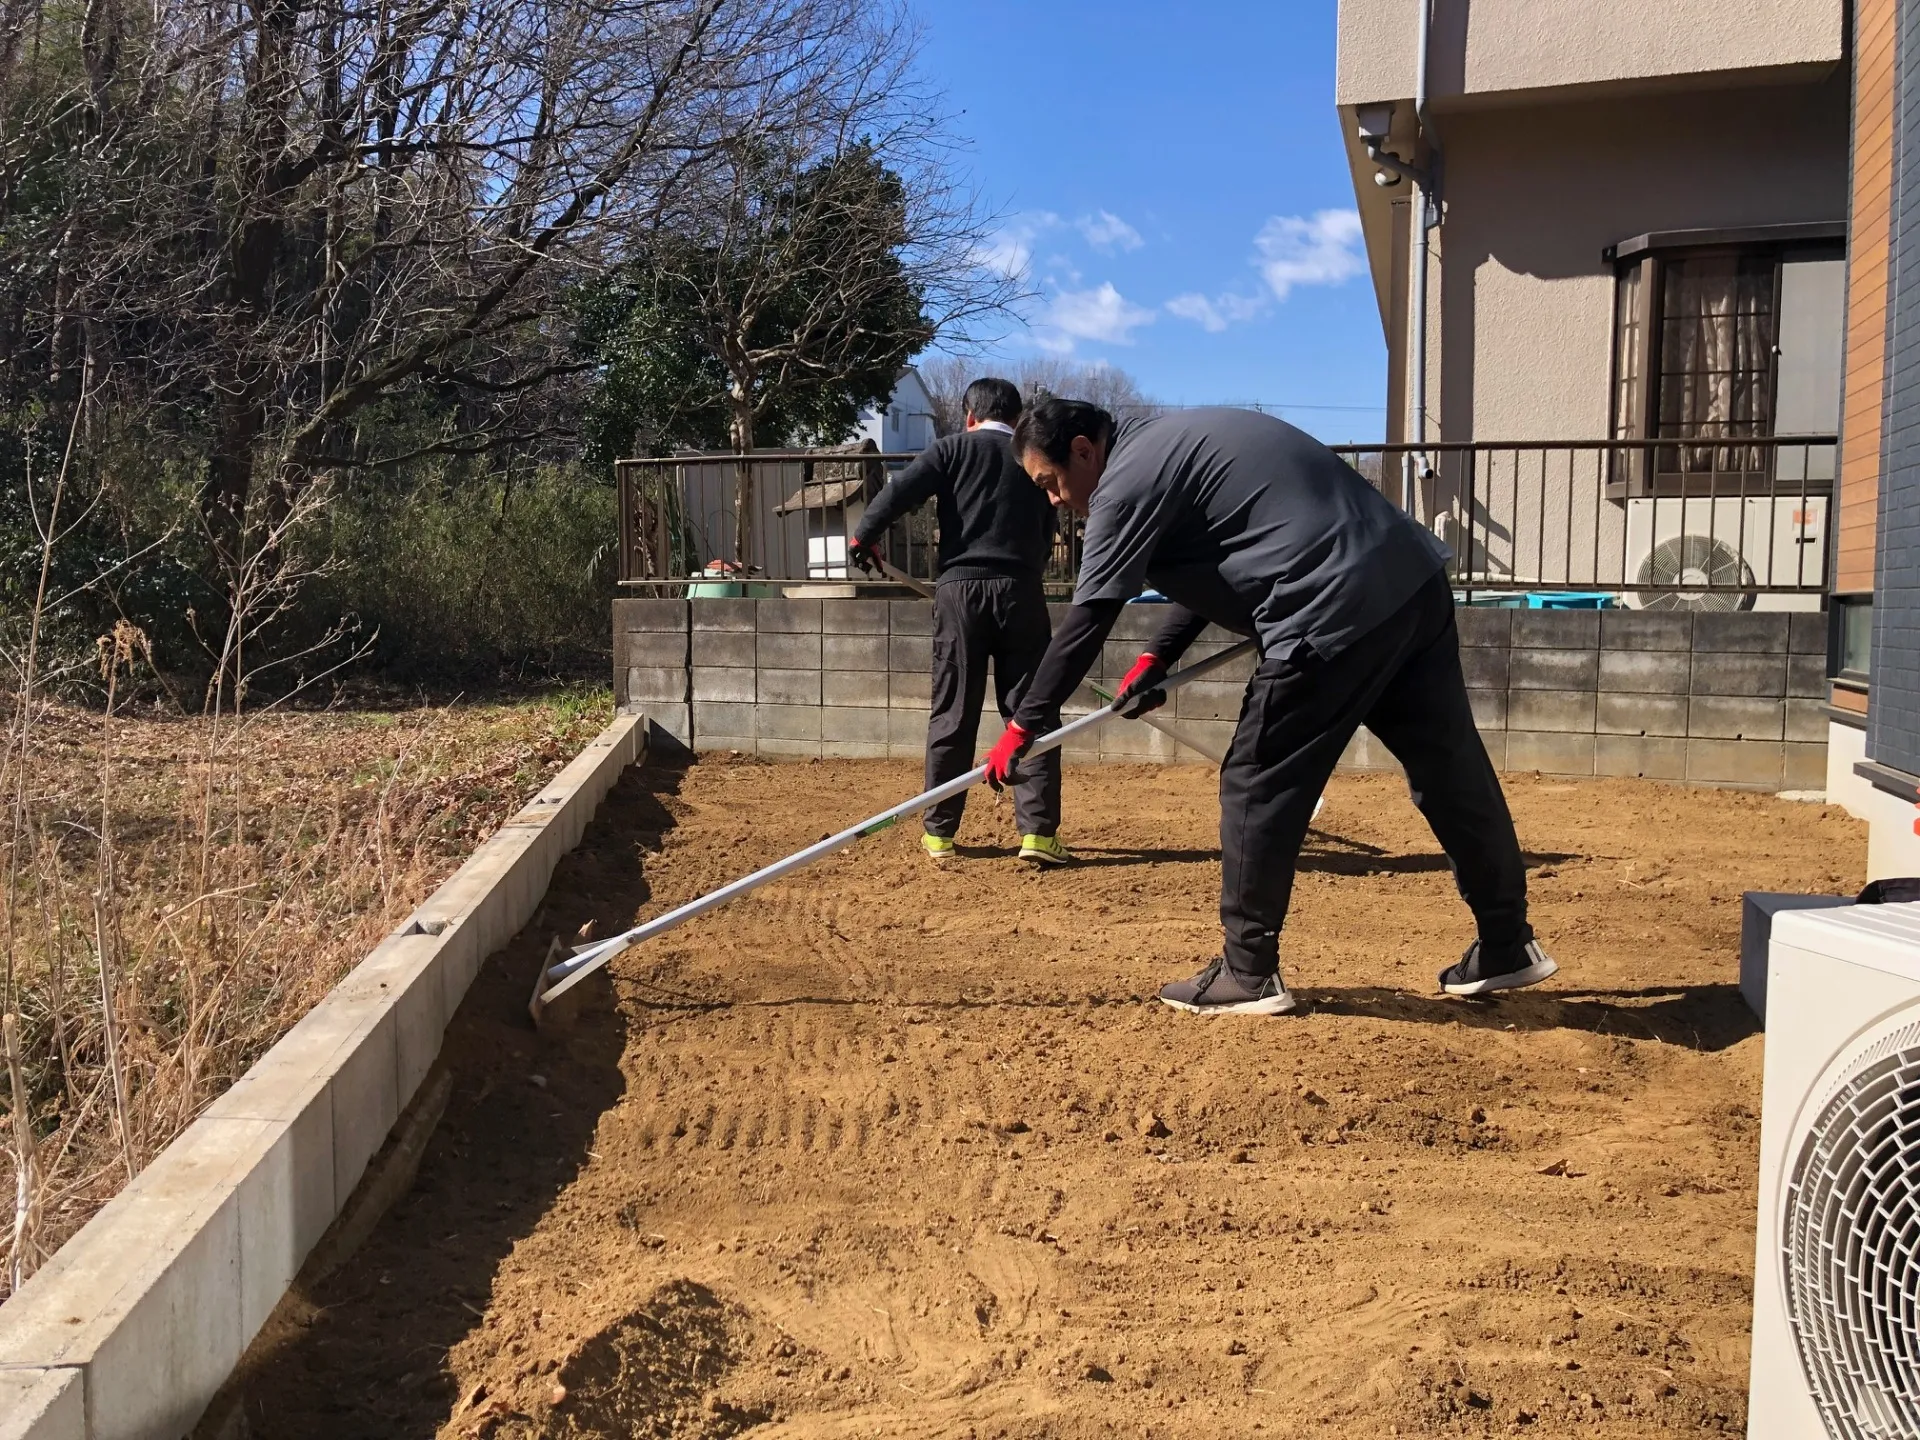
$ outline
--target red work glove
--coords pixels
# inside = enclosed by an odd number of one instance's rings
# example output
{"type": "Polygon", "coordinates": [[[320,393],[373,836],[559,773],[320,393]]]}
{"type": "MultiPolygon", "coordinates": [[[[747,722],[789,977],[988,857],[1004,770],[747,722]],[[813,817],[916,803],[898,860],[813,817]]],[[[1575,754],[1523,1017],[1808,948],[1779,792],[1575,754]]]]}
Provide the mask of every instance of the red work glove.
{"type": "Polygon", "coordinates": [[[1123,678],[1115,696],[1114,707],[1122,717],[1135,719],[1165,704],[1166,692],[1157,688],[1166,675],[1165,666],[1152,654],[1142,654],[1123,678]]]}
{"type": "Polygon", "coordinates": [[[989,784],[998,790],[1017,778],[1015,771],[1018,760],[1030,746],[1034,738],[1032,734],[1016,723],[1009,722],[985,761],[986,777],[989,784]]]}
{"type": "Polygon", "coordinates": [[[856,538],[850,537],[847,543],[847,555],[849,562],[867,575],[878,576],[883,573],[881,557],[874,548],[856,538]]]}

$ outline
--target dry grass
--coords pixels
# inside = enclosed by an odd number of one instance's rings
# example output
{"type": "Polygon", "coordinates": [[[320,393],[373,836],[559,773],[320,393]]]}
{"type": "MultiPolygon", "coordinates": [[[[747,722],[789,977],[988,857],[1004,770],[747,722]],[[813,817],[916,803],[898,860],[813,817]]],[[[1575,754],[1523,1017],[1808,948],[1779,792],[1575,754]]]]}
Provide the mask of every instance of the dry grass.
{"type": "Polygon", "coordinates": [[[0,1168],[16,1214],[1,1242],[0,1298],[30,1273],[320,998],[487,834],[557,770],[610,716],[605,694],[572,694],[536,702],[373,713],[267,714],[236,721],[90,712],[37,702],[31,717],[7,717],[17,737],[1,787],[11,813],[0,821],[7,891],[0,898],[5,970],[0,1010],[19,1014],[11,1075],[0,1069],[0,1089],[11,1111],[0,1168]]]}

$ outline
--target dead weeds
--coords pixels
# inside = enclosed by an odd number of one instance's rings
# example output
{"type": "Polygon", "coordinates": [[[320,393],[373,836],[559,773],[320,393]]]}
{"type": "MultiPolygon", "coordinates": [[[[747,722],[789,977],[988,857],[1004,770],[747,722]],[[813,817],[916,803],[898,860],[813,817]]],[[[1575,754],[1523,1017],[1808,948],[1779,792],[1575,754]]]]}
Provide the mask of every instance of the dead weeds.
{"type": "Polygon", "coordinates": [[[0,1157],[0,1182],[17,1197],[0,1283],[3,1298],[288,1029],[610,717],[607,695],[581,691],[537,701],[359,713],[272,713],[216,721],[151,713],[111,714],[37,702],[31,717],[7,716],[16,742],[1,787],[12,812],[0,826],[10,882],[0,901],[5,970],[0,1010],[18,1013],[17,1083],[8,1087],[10,1142],[0,1157]]]}

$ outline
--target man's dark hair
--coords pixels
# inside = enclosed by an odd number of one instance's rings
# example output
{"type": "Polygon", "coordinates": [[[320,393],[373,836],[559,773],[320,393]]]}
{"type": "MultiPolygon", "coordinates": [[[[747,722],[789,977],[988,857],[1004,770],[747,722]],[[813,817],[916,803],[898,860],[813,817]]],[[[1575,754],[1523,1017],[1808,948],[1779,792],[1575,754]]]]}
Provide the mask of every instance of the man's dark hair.
{"type": "Polygon", "coordinates": [[[1084,436],[1097,444],[1110,441],[1115,429],[1114,416],[1089,402],[1062,399],[1051,395],[1040,395],[1022,414],[1015,428],[1013,446],[1016,457],[1035,449],[1059,466],[1068,463],[1073,438],[1084,436]]]}
{"type": "Polygon", "coordinates": [[[1009,381],[993,377],[983,377],[971,382],[964,394],[963,401],[965,413],[977,421],[992,421],[1011,425],[1017,421],[1022,411],[1022,401],[1019,390],[1009,381]]]}

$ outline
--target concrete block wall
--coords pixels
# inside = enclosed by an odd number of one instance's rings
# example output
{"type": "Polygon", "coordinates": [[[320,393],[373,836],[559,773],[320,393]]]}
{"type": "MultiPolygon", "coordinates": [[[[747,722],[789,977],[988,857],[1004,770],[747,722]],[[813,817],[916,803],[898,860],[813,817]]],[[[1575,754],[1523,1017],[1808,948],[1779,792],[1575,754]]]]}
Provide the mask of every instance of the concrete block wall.
{"type": "MultiPolygon", "coordinates": [[[[1477,721],[1497,768],[1573,776],[1631,776],[1772,790],[1821,789],[1826,782],[1825,619],[1820,614],[1512,610],[1473,607],[1459,612],[1463,667],[1477,721]]],[[[931,606],[922,600],[702,600],[616,601],[617,688],[623,705],[642,707],[694,750],[736,750],[783,757],[917,758],[923,753],[931,659],[931,606]]],[[[1225,748],[1253,662],[1248,658],[1228,672],[1174,692],[1169,718],[1225,748]]],[[[1064,752],[1070,760],[1198,762],[1201,757],[1140,722],[1116,721],[1064,752]]],[[[1092,679],[1109,685],[1125,673],[1160,622],[1157,606],[1125,608],[1092,679]]],[[[1348,768],[1391,769],[1395,763],[1374,738],[1362,730],[1342,759],[1348,768]]],[[[1191,653],[1196,659],[1234,643],[1236,637],[1211,629],[1191,653]]],[[[990,696],[979,745],[989,746],[1001,728],[990,696]]],[[[1067,709],[1070,717],[1097,703],[1085,689],[1067,709]]]]}
{"type": "MultiPolygon", "coordinates": [[[[1459,611],[1462,664],[1475,713],[1494,763],[1502,770],[1573,776],[1626,776],[1776,791],[1821,789],[1826,785],[1825,616],[1815,613],[1709,613],[1609,611],[1528,611],[1476,608],[1459,611]]],[[[1347,754],[1359,768],[1387,768],[1393,763],[1378,744],[1363,734],[1347,754]]]]}
{"type": "Polygon", "coordinates": [[[442,1033],[485,957],[529,920],[561,855],[576,844],[599,801],[641,749],[638,717],[621,716],[492,837],[412,915],[0,1308],[0,1440],[174,1440],[190,1431],[349,1197],[438,1054],[442,1033]]]}
{"type": "MultiPolygon", "coordinates": [[[[705,599],[615,601],[616,697],[624,709],[643,709],[655,725],[698,752],[734,750],[784,758],[920,758],[924,755],[932,659],[932,609],[920,599],[705,599]]],[[[1238,714],[1240,695],[1252,670],[1251,658],[1174,694],[1170,718],[1225,745],[1238,714]]],[[[1187,762],[1202,759],[1141,722],[1115,721],[1065,753],[1070,759],[1187,762]]],[[[1091,681],[1112,683],[1127,671],[1156,627],[1157,614],[1143,605],[1123,612],[1091,681]]],[[[984,753],[1002,730],[990,686],[978,744],[984,753]]],[[[1190,653],[1197,659],[1236,643],[1236,637],[1210,630],[1190,653]]],[[[1066,709],[1068,717],[1085,713],[1100,702],[1084,689],[1066,709]]]]}

